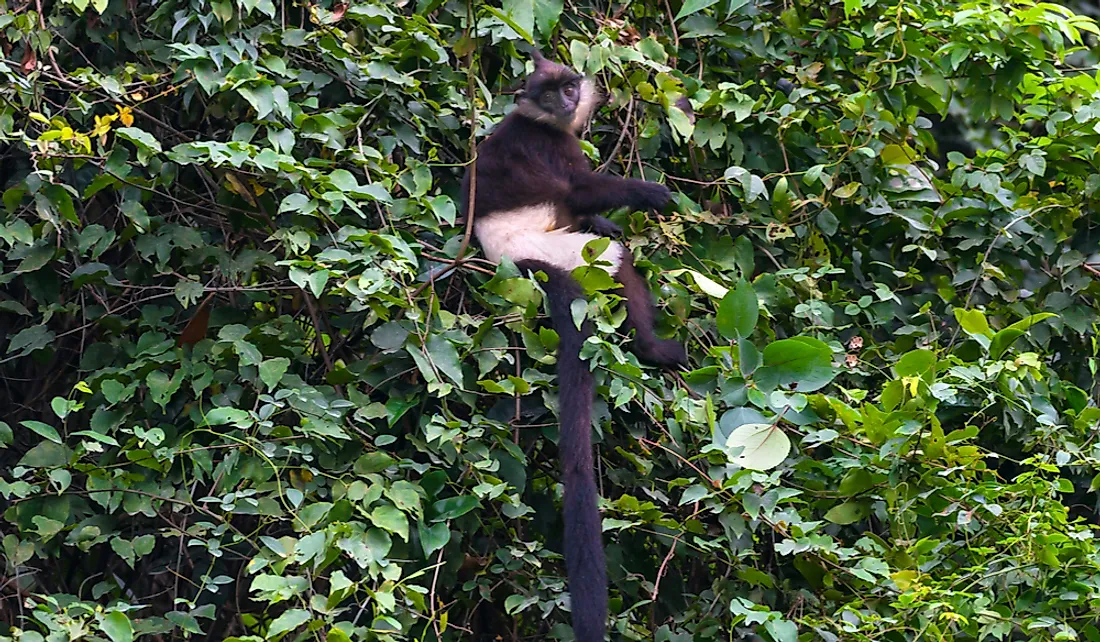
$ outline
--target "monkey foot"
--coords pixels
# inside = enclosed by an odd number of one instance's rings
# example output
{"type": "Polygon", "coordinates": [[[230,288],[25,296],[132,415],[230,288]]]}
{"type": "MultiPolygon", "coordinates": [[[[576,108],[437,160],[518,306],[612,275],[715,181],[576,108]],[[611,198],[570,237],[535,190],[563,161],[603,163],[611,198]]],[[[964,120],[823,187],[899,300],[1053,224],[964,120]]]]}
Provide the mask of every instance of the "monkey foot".
{"type": "Polygon", "coordinates": [[[633,351],[642,362],[652,365],[668,368],[687,365],[687,356],[685,348],[678,342],[674,340],[666,340],[654,339],[650,341],[639,341],[635,339],[633,347],[633,351]]]}

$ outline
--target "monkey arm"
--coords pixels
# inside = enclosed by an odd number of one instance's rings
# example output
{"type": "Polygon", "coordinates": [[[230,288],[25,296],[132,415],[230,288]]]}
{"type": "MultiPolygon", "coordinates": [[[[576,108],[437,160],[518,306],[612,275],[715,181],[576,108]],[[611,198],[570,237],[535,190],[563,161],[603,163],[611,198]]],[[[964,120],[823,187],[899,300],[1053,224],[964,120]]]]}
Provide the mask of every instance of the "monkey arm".
{"type": "Polygon", "coordinates": [[[615,238],[621,237],[623,233],[623,229],[605,217],[597,215],[591,215],[589,216],[580,218],[579,225],[582,229],[604,237],[615,238]]]}
{"type": "Polygon", "coordinates": [[[627,206],[645,210],[662,208],[669,202],[671,194],[667,187],[658,183],[591,172],[576,174],[570,182],[570,190],[566,200],[567,204],[574,215],[583,218],[589,218],[607,211],[627,206]]]}

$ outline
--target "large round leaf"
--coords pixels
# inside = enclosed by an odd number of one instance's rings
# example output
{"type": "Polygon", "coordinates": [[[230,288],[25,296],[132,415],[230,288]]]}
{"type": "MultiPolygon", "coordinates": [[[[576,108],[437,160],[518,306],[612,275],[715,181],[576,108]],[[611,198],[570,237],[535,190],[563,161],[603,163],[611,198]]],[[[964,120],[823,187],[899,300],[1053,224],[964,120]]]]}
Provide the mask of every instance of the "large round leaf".
{"type": "Polygon", "coordinates": [[[782,429],[775,425],[764,423],[743,424],[732,432],[726,442],[727,448],[742,447],[741,452],[733,458],[733,462],[747,469],[765,471],[776,467],[787,457],[791,449],[791,442],[782,429]]]}
{"type": "Polygon", "coordinates": [[[738,428],[746,424],[756,424],[768,422],[767,417],[758,410],[751,407],[737,407],[724,413],[715,427],[714,434],[715,444],[725,444],[730,435],[738,428]]]}
{"type": "Polygon", "coordinates": [[[809,337],[797,337],[773,342],[763,350],[763,365],[754,372],[754,379],[757,385],[762,391],[769,392],[781,387],[807,393],[819,390],[832,381],[835,373],[832,363],[832,351],[823,341],[809,337]]]}

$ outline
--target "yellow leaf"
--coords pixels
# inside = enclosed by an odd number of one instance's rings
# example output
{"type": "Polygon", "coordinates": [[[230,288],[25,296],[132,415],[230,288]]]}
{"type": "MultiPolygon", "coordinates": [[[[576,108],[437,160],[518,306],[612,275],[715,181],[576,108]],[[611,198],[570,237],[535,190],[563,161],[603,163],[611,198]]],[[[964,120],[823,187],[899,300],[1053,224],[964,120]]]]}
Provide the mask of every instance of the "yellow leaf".
{"type": "Polygon", "coordinates": [[[919,576],[918,572],[914,570],[903,570],[891,574],[891,578],[903,592],[905,591],[917,583],[919,576]]]}
{"type": "Polygon", "coordinates": [[[847,199],[853,196],[858,191],[862,184],[858,182],[851,182],[838,189],[834,192],[835,196],[841,199],[847,199]]]}
{"type": "Polygon", "coordinates": [[[131,108],[124,106],[118,106],[118,116],[123,125],[127,127],[132,126],[134,119],[131,108]]]}
{"type": "Polygon", "coordinates": [[[226,177],[228,184],[228,189],[242,197],[255,207],[256,202],[251,192],[241,181],[236,175],[231,172],[227,172],[226,177]]]}
{"type": "Polygon", "coordinates": [[[918,393],[920,378],[916,376],[907,376],[902,379],[903,383],[909,391],[911,396],[916,397],[918,393]]]}

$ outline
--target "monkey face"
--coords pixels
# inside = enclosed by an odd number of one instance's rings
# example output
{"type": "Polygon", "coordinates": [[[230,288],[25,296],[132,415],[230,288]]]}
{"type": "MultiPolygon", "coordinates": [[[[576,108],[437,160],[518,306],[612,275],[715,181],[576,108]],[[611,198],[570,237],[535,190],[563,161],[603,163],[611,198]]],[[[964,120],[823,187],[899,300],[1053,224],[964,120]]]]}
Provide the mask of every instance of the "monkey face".
{"type": "Polygon", "coordinates": [[[599,92],[592,81],[566,66],[558,64],[536,55],[534,72],[525,80],[524,87],[518,92],[517,109],[522,115],[539,122],[573,133],[583,126],[599,102],[599,92]]]}

